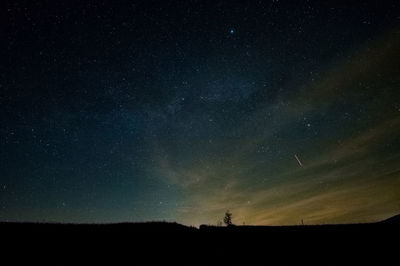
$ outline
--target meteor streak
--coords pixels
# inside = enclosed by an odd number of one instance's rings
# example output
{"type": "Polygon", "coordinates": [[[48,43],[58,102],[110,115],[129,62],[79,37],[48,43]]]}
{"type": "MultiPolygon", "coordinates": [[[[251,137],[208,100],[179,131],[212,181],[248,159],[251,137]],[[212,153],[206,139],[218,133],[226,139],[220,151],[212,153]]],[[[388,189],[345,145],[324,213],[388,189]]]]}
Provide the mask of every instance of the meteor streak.
{"type": "Polygon", "coordinates": [[[303,166],[297,155],[295,154],[294,156],[301,167],[303,167],[303,166]]]}

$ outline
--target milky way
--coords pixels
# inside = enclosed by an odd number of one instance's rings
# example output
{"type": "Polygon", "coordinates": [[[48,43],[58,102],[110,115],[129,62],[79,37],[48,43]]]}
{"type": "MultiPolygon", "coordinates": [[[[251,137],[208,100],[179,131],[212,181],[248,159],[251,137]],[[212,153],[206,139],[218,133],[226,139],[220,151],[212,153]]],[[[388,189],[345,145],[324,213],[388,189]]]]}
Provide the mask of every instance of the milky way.
{"type": "Polygon", "coordinates": [[[163,1],[119,4],[102,2],[73,4],[69,2],[28,4],[11,0],[1,12],[2,21],[0,59],[0,221],[108,222],[163,220],[193,225],[219,223],[227,209],[233,212],[233,223],[280,225],[286,224],[346,223],[375,221],[400,213],[400,185],[400,25],[398,1],[362,1],[356,4],[313,1],[296,4],[291,1],[263,1],[239,4],[221,1],[206,2],[186,1],[177,5],[163,1]]]}

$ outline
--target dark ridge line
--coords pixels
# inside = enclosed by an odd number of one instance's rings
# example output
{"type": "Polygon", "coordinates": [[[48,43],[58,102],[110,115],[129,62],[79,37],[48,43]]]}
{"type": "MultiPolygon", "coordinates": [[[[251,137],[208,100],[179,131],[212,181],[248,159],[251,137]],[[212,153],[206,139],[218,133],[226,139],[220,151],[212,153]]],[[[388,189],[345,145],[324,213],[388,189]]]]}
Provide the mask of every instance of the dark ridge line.
{"type": "Polygon", "coordinates": [[[18,221],[0,221],[0,225],[11,225],[52,226],[77,226],[84,227],[88,226],[101,227],[133,226],[150,226],[177,227],[189,229],[193,229],[200,230],[209,228],[211,229],[224,228],[231,229],[236,228],[249,229],[253,229],[260,228],[258,229],[299,228],[305,228],[338,227],[360,226],[364,226],[382,224],[400,224],[400,214],[399,214],[377,222],[359,223],[352,223],[344,224],[346,223],[334,224],[308,224],[286,225],[242,225],[220,226],[214,225],[202,224],[198,227],[185,225],[175,222],[159,221],[137,222],[126,222],[104,223],[78,223],[48,222],[40,222],[18,221]]]}

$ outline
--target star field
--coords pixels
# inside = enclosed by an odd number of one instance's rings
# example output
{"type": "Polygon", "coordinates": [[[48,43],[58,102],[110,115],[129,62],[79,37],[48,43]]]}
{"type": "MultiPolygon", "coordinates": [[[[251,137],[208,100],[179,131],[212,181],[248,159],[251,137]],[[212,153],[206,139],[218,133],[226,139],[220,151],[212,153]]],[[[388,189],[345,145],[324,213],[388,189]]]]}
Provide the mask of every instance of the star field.
{"type": "Polygon", "coordinates": [[[180,3],[165,1],[123,1],[119,3],[104,1],[89,3],[62,1],[56,3],[7,1],[1,12],[0,93],[0,221],[109,222],[167,220],[192,225],[219,223],[226,209],[232,210],[234,223],[278,225],[305,223],[342,223],[375,221],[400,213],[400,190],[400,93],[400,5],[395,1],[362,1],[358,4],[312,1],[265,1],[238,3],[223,1],[184,1],[180,3]]]}

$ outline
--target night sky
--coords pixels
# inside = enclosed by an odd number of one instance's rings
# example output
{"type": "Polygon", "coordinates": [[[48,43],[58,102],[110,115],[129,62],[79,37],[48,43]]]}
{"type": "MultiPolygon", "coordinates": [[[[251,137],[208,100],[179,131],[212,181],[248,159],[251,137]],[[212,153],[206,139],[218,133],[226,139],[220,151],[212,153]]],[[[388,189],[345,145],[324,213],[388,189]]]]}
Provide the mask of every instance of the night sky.
{"type": "Polygon", "coordinates": [[[76,222],[173,221],[189,225],[218,224],[227,209],[233,212],[233,223],[269,225],[334,223],[373,222],[400,213],[400,3],[396,1],[334,1],[265,1],[180,1],[128,1],[9,1],[1,2],[0,15],[0,221],[76,222]]]}

